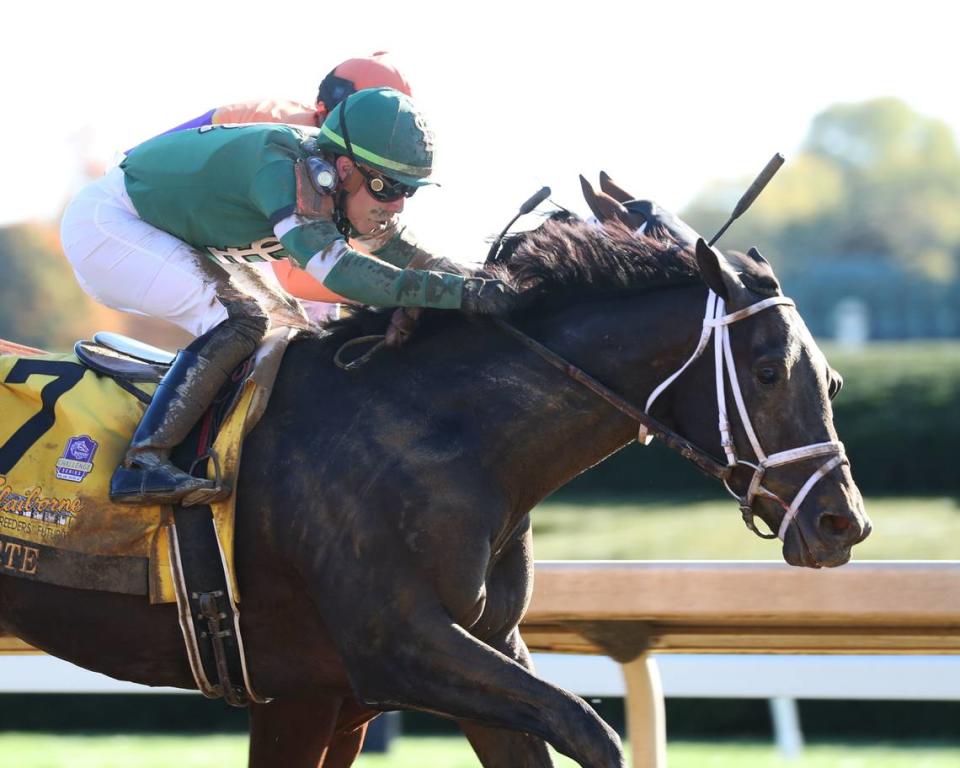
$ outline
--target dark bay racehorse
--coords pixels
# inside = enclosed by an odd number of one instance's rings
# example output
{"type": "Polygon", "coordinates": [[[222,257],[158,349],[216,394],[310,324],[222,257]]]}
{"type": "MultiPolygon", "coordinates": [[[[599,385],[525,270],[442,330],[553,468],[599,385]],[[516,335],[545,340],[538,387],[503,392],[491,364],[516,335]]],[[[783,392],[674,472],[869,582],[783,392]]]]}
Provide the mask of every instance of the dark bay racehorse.
{"type": "MultiPolygon", "coordinates": [[[[384,330],[388,315],[369,311],[338,326],[327,337],[299,339],[287,352],[270,407],[244,446],[244,472],[239,485],[236,555],[242,599],[241,622],[254,688],[275,701],[251,707],[251,767],[349,766],[362,743],[363,724],[379,710],[414,707],[458,719],[484,766],[550,766],[545,741],[589,768],[625,766],[618,738],[584,701],[536,678],[517,628],[532,591],[531,509],[550,492],[635,438],[637,424],[485,320],[472,320],[455,313],[428,313],[408,347],[381,352],[356,371],[344,372],[330,362],[346,338],[384,330]]],[[[551,221],[514,242],[504,265],[493,265],[523,291],[524,303],[510,322],[641,406],[654,388],[689,358],[700,337],[708,286],[735,312],[780,294],[770,266],[759,255],[722,257],[704,245],[695,254],[672,243],[637,236],[615,223],[601,230],[576,221],[551,221]]],[[[150,606],[140,598],[59,588],[0,576],[0,628],[52,654],[118,678],[154,685],[194,687],[173,605],[150,606]]],[[[828,398],[839,382],[793,308],[778,303],[729,327],[741,393],[758,440],[768,453],[836,440],[828,398]]],[[[846,461],[840,461],[807,493],[784,537],[783,556],[790,564],[817,567],[843,564],[870,528],[846,461]]],[[[695,362],[656,401],[652,411],[660,420],[721,460],[712,351],[695,362]]],[[[788,505],[822,462],[822,457],[772,467],[762,482],[788,505]]],[[[786,506],[759,494],[753,510],[776,532],[786,506]]],[[[753,457],[751,438],[734,414],[733,443],[739,456],[753,457]]]]}

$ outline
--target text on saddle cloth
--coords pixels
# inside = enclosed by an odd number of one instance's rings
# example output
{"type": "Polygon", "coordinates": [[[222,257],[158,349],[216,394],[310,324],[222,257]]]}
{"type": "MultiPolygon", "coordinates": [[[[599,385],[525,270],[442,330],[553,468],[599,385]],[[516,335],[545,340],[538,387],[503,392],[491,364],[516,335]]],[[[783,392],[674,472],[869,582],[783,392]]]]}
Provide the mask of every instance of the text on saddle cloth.
{"type": "MultiPolygon", "coordinates": [[[[4,573],[79,588],[110,588],[97,577],[85,583],[64,583],[97,573],[89,558],[101,557],[153,559],[163,514],[159,508],[123,510],[109,503],[108,492],[111,474],[121,459],[143,411],[142,403],[112,380],[87,369],[74,354],[47,354],[40,356],[0,356],[0,562],[4,573]]],[[[144,384],[144,391],[149,395],[154,387],[144,384]]],[[[125,582],[123,592],[134,588],[125,582]]],[[[154,587],[157,579],[151,577],[149,586],[154,587]]]]}

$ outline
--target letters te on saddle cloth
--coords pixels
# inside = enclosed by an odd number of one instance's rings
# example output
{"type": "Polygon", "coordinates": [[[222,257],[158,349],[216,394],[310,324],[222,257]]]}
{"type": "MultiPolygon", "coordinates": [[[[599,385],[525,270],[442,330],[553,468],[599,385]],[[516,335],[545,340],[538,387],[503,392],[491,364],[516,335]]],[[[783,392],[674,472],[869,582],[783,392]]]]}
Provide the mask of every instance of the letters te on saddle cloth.
{"type": "MultiPolygon", "coordinates": [[[[147,595],[152,603],[177,602],[170,558],[170,527],[174,518],[170,507],[140,507],[111,504],[108,494],[110,481],[146,406],[112,379],[87,367],[73,354],[8,355],[0,345],[0,573],[68,587],[147,595]]],[[[235,488],[243,439],[264,412],[291,330],[279,327],[267,337],[214,442],[223,480],[235,488]]],[[[211,506],[215,527],[235,598],[239,600],[233,557],[235,493],[211,506]]],[[[156,384],[138,384],[134,385],[149,396],[156,384]]]]}

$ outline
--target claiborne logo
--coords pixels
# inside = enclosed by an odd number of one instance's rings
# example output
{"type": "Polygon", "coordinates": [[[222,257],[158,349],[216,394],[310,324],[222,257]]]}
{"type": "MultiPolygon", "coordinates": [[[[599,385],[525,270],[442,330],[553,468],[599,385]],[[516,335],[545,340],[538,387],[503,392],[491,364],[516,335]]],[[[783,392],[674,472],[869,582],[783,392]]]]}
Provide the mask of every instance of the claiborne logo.
{"type": "Polygon", "coordinates": [[[86,434],[69,438],[63,453],[56,463],[56,478],[63,480],[79,483],[93,470],[93,459],[99,444],[86,434]]]}
{"type": "Polygon", "coordinates": [[[6,475],[0,475],[0,512],[38,520],[64,526],[68,525],[70,521],[82,508],[82,502],[75,498],[61,498],[44,495],[42,487],[38,486],[23,492],[18,492],[8,485],[6,475]]]}

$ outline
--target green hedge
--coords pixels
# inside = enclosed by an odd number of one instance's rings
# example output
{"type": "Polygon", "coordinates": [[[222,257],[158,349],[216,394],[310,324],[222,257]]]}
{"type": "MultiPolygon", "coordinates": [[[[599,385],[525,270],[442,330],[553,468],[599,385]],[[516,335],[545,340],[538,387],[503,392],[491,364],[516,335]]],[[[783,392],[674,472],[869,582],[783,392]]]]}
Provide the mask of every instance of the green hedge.
{"type": "MultiPolygon", "coordinates": [[[[864,494],[960,494],[960,343],[954,342],[873,344],[858,353],[823,346],[830,362],[845,378],[844,388],[834,403],[835,425],[851,459],[856,481],[864,494]]],[[[626,495],[642,493],[711,495],[716,492],[716,484],[656,442],[650,448],[632,445],[568,485],[559,495],[567,497],[604,494],[626,495]]]]}

